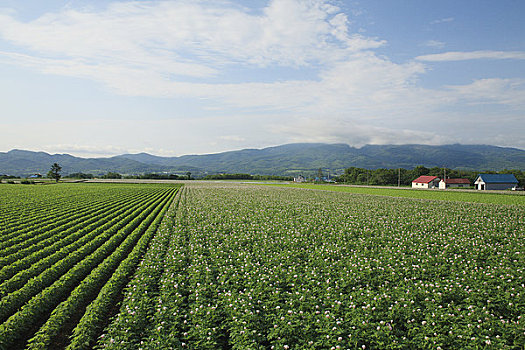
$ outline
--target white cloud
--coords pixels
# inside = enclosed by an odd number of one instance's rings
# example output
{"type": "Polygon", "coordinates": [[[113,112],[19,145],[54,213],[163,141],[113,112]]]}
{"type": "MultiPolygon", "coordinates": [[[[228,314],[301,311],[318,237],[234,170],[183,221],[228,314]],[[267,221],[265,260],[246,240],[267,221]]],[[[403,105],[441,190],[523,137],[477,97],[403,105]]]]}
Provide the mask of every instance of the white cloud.
{"type": "Polygon", "coordinates": [[[417,60],[424,61],[436,62],[445,61],[461,61],[465,60],[488,59],[525,59],[525,52],[517,51],[483,51],[461,52],[448,52],[436,54],[424,55],[416,57],[417,60]]]}
{"type": "Polygon", "coordinates": [[[491,79],[482,79],[476,80],[470,84],[464,85],[451,85],[446,87],[453,91],[459,100],[460,99],[469,103],[478,105],[489,104],[500,104],[512,107],[525,107],[525,79],[502,79],[495,78],[491,79]]]}
{"type": "Polygon", "coordinates": [[[435,24],[448,23],[454,21],[454,18],[452,17],[445,17],[447,18],[443,18],[435,20],[430,22],[430,24],[435,24]]]}
{"type": "Polygon", "coordinates": [[[81,155],[85,157],[96,157],[114,155],[118,155],[128,153],[128,149],[127,148],[109,145],[78,144],[50,144],[48,145],[44,145],[40,148],[50,153],[63,153],[81,155]]]}
{"type": "Polygon", "coordinates": [[[317,119],[309,118],[296,118],[293,123],[275,126],[275,132],[283,133],[290,136],[289,142],[311,142],[334,143],[344,143],[359,147],[368,144],[408,144],[408,143],[433,145],[456,142],[454,137],[445,137],[431,131],[425,131],[410,129],[397,128],[393,126],[380,127],[353,121],[341,120],[330,120],[329,122],[317,119]]]}
{"type": "Polygon", "coordinates": [[[31,22],[23,23],[8,15],[0,15],[0,35],[8,41],[31,50],[36,55],[50,59],[64,58],[90,65],[117,65],[157,71],[167,74],[190,76],[214,75],[222,65],[235,64],[265,66],[273,64],[287,66],[300,66],[337,59],[344,56],[346,52],[378,47],[383,42],[347,33],[347,17],[336,7],[328,5],[321,1],[274,0],[259,14],[251,14],[248,10],[222,2],[166,1],[112,3],[102,12],[81,11],[67,8],[57,13],[48,13],[31,22]]]}
{"type": "Polygon", "coordinates": [[[424,45],[425,46],[436,48],[441,48],[445,47],[446,44],[443,42],[435,40],[429,40],[425,42],[424,45]]]}
{"type": "MultiPolygon", "coordinates": [[[[0,146],[9,149],[19,145],[46,145],[52,151],[68,150],[78,154],[113,154],[146,150],[163,155],[216,152],[229,149],[301,141],[344,142],[355,146],[367,143],[422,143],[433,144],[462,141],[460,126],[473,124],[478,116],[473,109],[460,114],[439,111],[461,106],[500,104],[517,109],[523,107],[525,86],[520,79],[477,79],[470,84],[431,89],[420,88],[419,79],[428,71],[427,62],[480,59],[524,59],[525,53],[497,51],[450,52],[422,56],[400,63],[375,53],[375,49],[385,45],[385,41],[351,32],[348,15],[326,1],[274,0],[261,9],[250,9],[228,1],[177,1],[140,1],[112,3],[102,10],[65,8],[59,12],[47,14],[28,22],[18,20],[15,13],[0,12],[0,38],[10,43],[0,50],[0,63],[21,67],[47,74],[94,80],[119,95],[139,97],[207,99],[206,106],[194,113],[207,116],[196,120],[181,117],[176,120],[150,120],[144,121],[106,120],[0,126],[0,146]],[[110,139],[112,146],[99,148],[98,144],[107,144],[110,139]]],[[[491,133],[504,134],[503,129],[473,131],[472,140],[484,140],[491,133]]],[[[444,47],[444,43],[430,39],[425,46],[444,47]]],[[[434,23],[449,23],[454,18],[444,18],[434,23]]],[[[516,118],[517,113],[509,113],[506,118],[516,118]]]]}
{"type": "Polygon", "coordinates": [[[236,135],[228,135],[224,136],[220,136],[219,138],[222,140],[228,141],[243,142],[247,140],[245,139],[247,138],[236,135]]]}
{"type": "Polygon", "coordinates": [[[227,103],[246,105],[262,96],[262,103],[254,103],[259,106],[270,100],[275,101],[270,105],[277,105],[298,87],[314,83],[323,78],[313,76],[305,81],[287,81],[276,75],[273,82],[261,83],[244,75],[247,81],[241,84],[223,84],[225,71],[245,67],[259,75],[270,65],[317,71],[328,71],[350,60],[357,62],[354,55],[384,45],[383,41],[348,32],[348,17],[337,8],[323,1],[273,0],[256,15],[250,10],[225,2],[161,1],[111,3],[104,11],[76,10],[67,8],[57,13],[49,13],[25,24],[6,14],[0,16],[0,36],[24,50],[0,52],[0,60],[6,63],[29,67],[44,73],[86,78],[100,82],[119,94],[133,96],[174,97],[173,96],[219,98],[227,103]]]}

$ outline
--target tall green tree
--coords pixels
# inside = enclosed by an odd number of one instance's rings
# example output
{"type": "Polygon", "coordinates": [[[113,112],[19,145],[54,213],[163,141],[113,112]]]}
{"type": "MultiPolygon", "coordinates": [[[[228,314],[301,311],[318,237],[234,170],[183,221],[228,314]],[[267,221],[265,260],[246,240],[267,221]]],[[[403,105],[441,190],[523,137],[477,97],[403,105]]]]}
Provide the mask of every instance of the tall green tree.
{"type": "Polygon", "coordinates": [[[61,172],[62,168],[58,163],[54,163],[49,171],[47,175],[48,178],[53,178],[57,182],[60,180],[61,176],[61,172]]]}

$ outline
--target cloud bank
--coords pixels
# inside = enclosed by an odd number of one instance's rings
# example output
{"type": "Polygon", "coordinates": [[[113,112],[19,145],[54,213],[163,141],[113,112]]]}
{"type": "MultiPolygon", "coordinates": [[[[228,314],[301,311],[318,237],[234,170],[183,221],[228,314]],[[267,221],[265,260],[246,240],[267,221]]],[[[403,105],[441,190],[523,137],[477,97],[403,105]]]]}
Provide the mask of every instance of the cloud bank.
{"type": "MultiPolygon", "coordinates": [[[[385,40],[360,34],[347,13],[330,1],[273,0],[257,8],[247,8],[243,4],[226,1],[135,1],[113,2],[102,8],[64,8],[57,12],[46,13],[31,21],[21,21],[15,13],[0,13],[0,39],[9,44],[0,50],[0,62],[45,74],[92,80],[114,94],[139,98],[206,100],[206,126],[201,121],[181,120],[163,126],[187,129],[187,133],[207,135],[202,138],[209,147],[249,147],[297,141],[344,142],[353,145],[369,143],[438,143],[475,141],[492,134],[485,129],[458,129],[480,118],[478,110],[468,106],[497,105],[512,110],[508,118],[516,120],[516,113],[522,113],[525,87],[521,79],[479,77],[467,84],[449,84],[436,89],[423,88],[419,82],[431,70],[426,64],[450,61],[493,59],[525,59],[525,52],[486,51],[450,52],[417,56],[404,62],[396,62],[376,52],[388,44],[385,40]],[[236,123],[225,122],[224,114],[229,114],[236,123]],[[461,105],[461,116],[456,108],[461,105]]],[[[142,149],[169,149],[169,143],[152,145],[148,140],[141,145],[142,149]]],[[[79,135],[74,128],[81,128],[82,122],[72,119],[67,132],[79,135]]],[[[426,47],[443,48],[444,42],[427,40],[426,47]]],[[[107,147],[109,151],[129,148],[122,137],[122,144],[107,147]]],[[[118,128],[131,129],[133,123],[120,120],[118,128]]],[[[454,18],[442,18],[432,24],[451,22],[454,18]]],[[[72,139],[59,144],[79,146],[72,139]]],[[[84,151],[100,152],[88,144],[84,151]]],[[[504,131],[495,129],[494,138],[504,131]]],[[[194,147],[196,153],[208,150],[194,147]]],[[[155,121],[143,125],[155,127],[155,121]]],[[[524,141],[515,146],[525,147],[524,141]]]]}

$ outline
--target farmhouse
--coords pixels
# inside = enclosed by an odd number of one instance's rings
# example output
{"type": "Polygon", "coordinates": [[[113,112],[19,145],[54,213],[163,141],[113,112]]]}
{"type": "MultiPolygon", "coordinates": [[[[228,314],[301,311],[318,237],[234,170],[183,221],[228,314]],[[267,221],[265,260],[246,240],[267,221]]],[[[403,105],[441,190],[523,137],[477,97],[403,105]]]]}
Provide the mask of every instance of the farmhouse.
{"type": "Polygon", "coordinates": [[[516,188],[518,185],[518,181],[513,174],[479,174],[476,179],[474,183],[477,190],[503,190],[516,188]]]}
{"type": "Polygon", "coordinates": [[[462,178],[455,178],[453,179],[442,179],[439,183],[439,189],[454,188],[468,188],[470,185],[470,180],[462,178]]]}
{"type": "Polygon", "coordinates": [[[424,175],[419,177],[412,181],[412,188],[434,188],[438,186],[440,180],[438,177],[434,176],[428,176],[424,175]]]}

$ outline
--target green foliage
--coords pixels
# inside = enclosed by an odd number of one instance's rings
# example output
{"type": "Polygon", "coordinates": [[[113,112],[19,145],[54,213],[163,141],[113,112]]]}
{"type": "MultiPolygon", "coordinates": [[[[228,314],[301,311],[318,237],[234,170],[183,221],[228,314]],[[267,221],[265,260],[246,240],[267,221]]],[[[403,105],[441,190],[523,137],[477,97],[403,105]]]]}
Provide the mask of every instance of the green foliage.
{"type": "Polygon", "coordinates": [[[39,186],[32,190],[25,190],[21,187],[2,190],[9,194],[7,204],[1,211],[6,223],[0,232],[1,263],[0,276],[0,348],[7,348],[24,343],[30,335],[28,329],[38,329],[51,312],[48,324],[39,330],[38,336],[30,345],[36,348],[47,348],[50,342],[56,342],[58,337],[62,336],[63,327],[75,316],[96,296],[123,261],[127,261],[127,275],[119,274],[121,283],[112,289],[114,295],[120,295],[122,285],[133,270],[150,237],[157,229],[152,223],[161,219],[166,206],[172,201],[178,186],[154,185],[132,185],[66,184],[60,188],[53,186],[39,186]],[[53,197],[58,205],[49,210],[31,204],[40,203],[48,206],[53,197]],[[19,206],[25,207],[26,214],[34,213],[34,221],[29,214],[22,218],[16,214],[19,206]],[[31,229],[33,222],[41,222],[35,231],[31,229]],[[59,304],[68,297],[75,301],[59,304]],[[63,203],[56,200],[67,194],[63,203]],[[129,253],[135,251],[133,260],[129,258],[129,253]]]}
{"type": "Polygon", "coordinates": [[[61,173],[62,167],[57,163],[53,163],[47,175],[47,177],[53,179],[57,182],[59,181],[61,177],[61,173]]]}
{"type": "Polygon", "coordinates": [[[109,172],[101,177],[104,179],[121,179],[122,177],[122,175],[118,173],[114,172],[109,172]]]}
{"type": "Polygon", "coordinates": [[[176,193],[180,186],[157,184],[64,184],[60,186],[0,186],[0,218],[0,348],[138,349],[364,349],[493,349],[519,349],[525,341],[522,324],[525,296],[523,280],[525,261],[525,196],[321,185],[267,186],[193,181],[176,193]],[[482,204],[466,203],[477,197],[482,204]],[[419,198],[396,198],[405,194],[419,198]]]}
{"type": "Polygon", "coordinates": [[[254,176],[250,174],[211,174],[204,177],[203,176],[203,180],[253,180],[254,176]]]}
{"type": "Polygon", "coordinates": [[[430,201],[276,187],[223,184],[194,184],[186,186],[171,228],[152,242],[152,247],[128,287],[119,313],[100,338],[99,347],[111,349],[181,349],[269,349],[446,349],[481,348],[516,349],[525,341],[521,321],[525,298],[522,280],[524,261],[525,209],[520,206],[474,205],[469,203],[430,201]]]}

